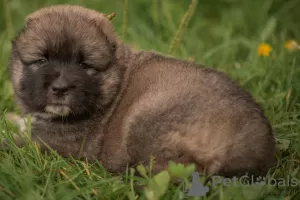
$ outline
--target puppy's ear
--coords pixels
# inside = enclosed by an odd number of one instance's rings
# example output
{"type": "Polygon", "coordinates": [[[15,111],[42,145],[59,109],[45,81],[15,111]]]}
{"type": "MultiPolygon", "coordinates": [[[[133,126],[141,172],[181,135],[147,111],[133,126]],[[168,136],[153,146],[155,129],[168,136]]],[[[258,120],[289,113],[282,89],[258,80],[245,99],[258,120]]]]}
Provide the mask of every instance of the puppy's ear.
{"type": "Polygon", "coordinates": [[[103,14],[101,14],[101,18],[98,22],[97,24],[101,31],[105,37],[108,43],[112,50],[113,51],[115,51],[116,47],[120,40],[115,32],[115,31],[109,19],[103,14]]]}
{"type": "Polygon", "coordinates": [[[27,18],[24,25],[24,29],[28,28],[30,24],[34,23],[33,22],[33,21],[34,20],[30,19],[27,18]]]}
{"type": "Polygon", "coordinates": [[[40,11],[36,11],[32,13],[26,17],[26,19],[24,27],[25,29],[36,20],[34,19],[38,19],[40,14],[44,13],[40,11]]]}

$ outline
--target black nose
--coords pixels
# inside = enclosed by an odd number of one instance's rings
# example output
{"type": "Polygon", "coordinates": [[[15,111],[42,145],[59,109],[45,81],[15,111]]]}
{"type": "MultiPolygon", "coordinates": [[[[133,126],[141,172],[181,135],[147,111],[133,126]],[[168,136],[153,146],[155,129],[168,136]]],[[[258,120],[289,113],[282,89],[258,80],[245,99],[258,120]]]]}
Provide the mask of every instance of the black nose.
{"type": "Polygon", "coordinates": [[[58,79],[60,80],[56,80],[52,85],[51,88],[51,92],[56,95],[66,95],[69,91],[75,87],[64,80],[62,79],[58,79]]]}

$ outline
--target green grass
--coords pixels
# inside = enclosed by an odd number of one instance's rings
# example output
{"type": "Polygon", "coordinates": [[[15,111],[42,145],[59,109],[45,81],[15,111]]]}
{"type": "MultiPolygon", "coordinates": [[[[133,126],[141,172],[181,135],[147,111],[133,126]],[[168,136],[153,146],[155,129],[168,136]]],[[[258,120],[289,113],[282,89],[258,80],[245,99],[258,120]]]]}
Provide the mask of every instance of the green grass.
{"type": "MultiPolygon", "coordinates": [[[[219,199],[223,200],[232,199],[300,199],[300,62],[300,51],[291,52],[284,48],[284,42],[290,39],[300,40],[299,20],[300,16],[300,0],[199,0],[191,16],[184,16],[192,1],[158,0],[128,0],[128,8],[123,7],[126,1],[82,0],[1,0],[0,5],[0,109],[1,115],[7,111],[18,111],[18,107],[13,100],[13,94],[8,77],[7,65],[11,47],[10,42],[17,30],[21,28],[27,14],[43,6],[61,3],[79,4],[106,13],[116,12],[117,16],[112,20],[117,32],[126,42],[138,49],[155,50],[166,54],[171,52],[173,56],[183,59],[189,59],[215,68],[226,73],[248,90],[263,107],[274,129],[278,142],[277,165],[270,170],[270,175],[275,179],[292,177],[298,180],[296,187],[286,186],[279,187],[250,185],[241,187],[229,186],[210,187],[210,193],[205,197],[197,197],[193,199],[219,199]],[[270,44],[273,49],[270,56],[266,57],[259,56],[257,52],[258,45],[263,42],[270,44]],[[180,24],[182,29],[178,31],[180,24]]],[[[110,174],[98,163],[92,163],[62,158],[54,152],[42,155],[36,146],[30,143],[23,148],[18,148],[12,143],[9,150],[0,152],[0,199],[104,199],[152,199],[151,194],[160,195],[160,199],[182,199],[189,198],[182,193],[183,184],[168,183],[169,174],[163,173],[155,177],[148,175],[144,177],[134,176],[130,168],[125,174],[117,175],[110,174]]],[[[16,129],[1,117],[0,124],[1,135],[8,138],[16,129]]],[[[180,165],[174,170],[180,173],[180,165]]]]}

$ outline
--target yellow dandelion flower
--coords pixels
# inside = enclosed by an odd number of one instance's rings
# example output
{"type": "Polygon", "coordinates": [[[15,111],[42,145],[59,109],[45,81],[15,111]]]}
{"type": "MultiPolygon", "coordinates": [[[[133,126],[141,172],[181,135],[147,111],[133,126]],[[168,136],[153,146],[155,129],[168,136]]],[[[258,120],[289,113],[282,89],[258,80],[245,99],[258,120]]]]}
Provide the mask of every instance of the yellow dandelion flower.
{"type": "Polygon", "coordinates": [[[285,48],[291,51],[294,51],[300,48],[296,41],[294,40],[288,40],[287,42],[286,40],[285,47],[285,48]]]}
{"type": "Polygon", "coordinates": [[[259,46],[258,50],[258,54],[262,56],[269,56],[272,50],[272,47],[270,45],[265,43],[261,43],[259,46]]]}

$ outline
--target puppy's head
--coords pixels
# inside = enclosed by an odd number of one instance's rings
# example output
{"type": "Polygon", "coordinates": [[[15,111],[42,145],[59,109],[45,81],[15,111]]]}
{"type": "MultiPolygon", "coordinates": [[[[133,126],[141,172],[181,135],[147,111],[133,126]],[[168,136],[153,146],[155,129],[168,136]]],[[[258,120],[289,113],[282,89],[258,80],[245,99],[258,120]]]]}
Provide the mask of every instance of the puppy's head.
{"type": "Polygon", "coordinates": [[[102,14],[89,9],[77,6],[65,6],[54,6],[41,9],[29,15],[24,28],[13,42],[13,46],[10,67],[11,78],[17,99],[26,113],[35,113],[50,114],[55,117],[64,116],[64,117],[91,114],[105,108],[112,102],[118,90],[122,73],[122,68],[115,63],[115,53],[120,43],[108,19],[102,14]]]}

